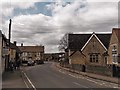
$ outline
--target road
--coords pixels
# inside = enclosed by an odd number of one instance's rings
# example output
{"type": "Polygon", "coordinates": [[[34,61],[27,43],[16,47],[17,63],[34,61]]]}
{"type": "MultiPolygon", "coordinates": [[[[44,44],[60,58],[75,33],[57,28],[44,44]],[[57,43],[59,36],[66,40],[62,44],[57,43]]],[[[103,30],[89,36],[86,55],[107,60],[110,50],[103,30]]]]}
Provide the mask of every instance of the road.
{"type": "Polygon", "coordinates": [[[31,82],[34,87],[37,88],[113,88],[117,87],[117,85],[112,83],[107,82],[94,79],[82,76],[83,75],[79,75],[77,74],[71,73],[67,71],[60,69],[55,66],[55,63],[51,62],[45,62],[45,64],[32,66],[26,67],[24,68],[24,72],[25,72],[28,78],[31,82]]]}

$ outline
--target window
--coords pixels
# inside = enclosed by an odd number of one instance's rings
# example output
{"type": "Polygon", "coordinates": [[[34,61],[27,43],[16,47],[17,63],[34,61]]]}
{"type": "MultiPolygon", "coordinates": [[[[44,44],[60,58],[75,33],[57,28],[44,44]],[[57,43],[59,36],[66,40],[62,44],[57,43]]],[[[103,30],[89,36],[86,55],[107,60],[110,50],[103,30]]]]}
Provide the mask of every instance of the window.
{"type": "Polygon", "coordinates": [[[90,55],[90,62],[92,62],[92,55],[90,55]]]}
{"type": "Polygon", "coordinates": [[[98,62],[98,54],[96,54],[96,62],[98,62]]]}
{"type": "Polygon", "coordinates": [[[114,64],[117,63],[118,63],[117,56],[118,56],[117,53],[117,48],[115,44],[112,49],[112,60],[114,64]]]}
{"type": "Polygon", "coordinates": [[[99,56],[97,55],[99,54],[90,54],[89,61],[90,59],[90,62],[98,63],[99,56]]]}

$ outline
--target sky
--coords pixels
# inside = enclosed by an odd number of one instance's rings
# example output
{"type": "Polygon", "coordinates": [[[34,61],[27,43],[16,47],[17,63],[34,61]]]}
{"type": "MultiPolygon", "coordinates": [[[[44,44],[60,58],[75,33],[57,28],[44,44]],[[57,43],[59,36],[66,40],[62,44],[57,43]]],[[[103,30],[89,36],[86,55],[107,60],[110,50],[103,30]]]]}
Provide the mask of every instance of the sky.
{"type": "Polygon", "coordinates": [[[118,27],[118,1],[120,0],[3,0],[0,4],[0,29],[8,38],[8,31],[9,19],[12,19],[12,30],[11,35],[12,33],[12,40],[10,41],[17,41],[17,45],[19,45],[24,42],[24,45],[44,45],[45,47],[45,52],[48,53],[55,53],[60,52],[58,48],[60,39],[67,33],[78,33],[99,32],[111,32],[113,28],[118,27]]]}

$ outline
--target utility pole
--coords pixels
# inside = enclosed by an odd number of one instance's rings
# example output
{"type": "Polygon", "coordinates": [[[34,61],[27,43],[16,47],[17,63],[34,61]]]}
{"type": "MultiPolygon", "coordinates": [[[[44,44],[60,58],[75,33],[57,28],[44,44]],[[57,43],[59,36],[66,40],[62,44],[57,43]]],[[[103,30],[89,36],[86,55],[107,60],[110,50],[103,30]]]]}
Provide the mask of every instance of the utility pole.
{"type": "Polygon", "coordinates": [[[9,39],[8,43],[9,51],[7,63],[7,68],[9,71],[9,66],[10,54],[10,47],[11,35],[11,24],[12,20],[10,18],[9,29],[9,37],[8,41],[9,39]]]}
{"type": "Polygon", "coordinates": [[[9,29],[9,48],[10,50],[10,46],[11,34],[11,24],[12,20],[10,18],[9,29]]]}

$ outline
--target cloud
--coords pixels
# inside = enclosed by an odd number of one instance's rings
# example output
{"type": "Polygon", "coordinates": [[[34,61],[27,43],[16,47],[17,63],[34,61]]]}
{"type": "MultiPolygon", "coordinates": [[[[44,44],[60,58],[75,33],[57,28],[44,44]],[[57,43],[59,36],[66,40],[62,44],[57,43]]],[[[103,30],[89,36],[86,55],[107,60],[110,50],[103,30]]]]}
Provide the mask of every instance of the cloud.
{"type": "MultiPolygon", "coordinates": [[[[74,33],[85,32],[111,32],[112,28],[117,26],[118,22],[118,3],[116,2],[85,2],[87,1],[81,2],[76,1],[74,2],[68,3],[60,2],[56,3],[54,2],[45,6],[46,7],[52,12],[52,16],[48,16],[41,13],[37,14],[32,14],[32,15],[28,13],[27,15],[21,15],[15,16],[13,15],[12,22],[12,41],[17,40],[18,44],[22,43],[22,42],[26,45],[38,45],[42,44],[45,45],[45,52],[58,52],[58,45],[59,41],[63,36],[65,33],[76,32],[74,33]]],[[[10,12],[6,13],[6,16],[13,14],[13,11],[14,8],[18,8],[25,9],[31,7],[36,7],[34,3],[35,2],[25,3],[27,2],[23,2],[21,3],[11,4],[11,8],[10,12]]],[[[4,22],[2,26],[3,30],[8,30],[8,26],[9,22],[4,19],[3,18],[3,22],[4,22]]],[[[9,7],[5,6],[3,6],[7,9],[9,7]]],[[[3,14],[4,16],[4,12],[2,12],[3,14]]]]}

